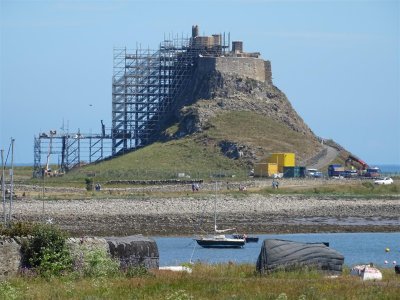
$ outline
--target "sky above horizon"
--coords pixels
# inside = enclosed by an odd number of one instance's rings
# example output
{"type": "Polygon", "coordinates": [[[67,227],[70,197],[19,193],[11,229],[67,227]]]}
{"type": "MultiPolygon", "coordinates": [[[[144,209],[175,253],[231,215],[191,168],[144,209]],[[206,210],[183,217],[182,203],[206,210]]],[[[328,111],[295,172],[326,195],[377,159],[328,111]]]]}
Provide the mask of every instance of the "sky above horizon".
{"type": "Polygon", "coordinates": [[[157,49],[159,43],[170,34],[191,35],[191,25],[199,25],[201,35],[229,32],[232,40],[243,40],[245,51],[261,53],[263,59],[271,61],[274,85],[284,92],[298,113],[318,136],[332,139],[370,164],[400,164],[400,1],[265,1],[259,0],[135,1],[37,1],[0,0],[0,31],[1,37],[0,68],[0,148],[7,150],[12,136],[15,140],[15,163],[33,163],[33,139],[38,133],[60,128],[67,123],[70,131],[101,132],[100,120],[104,120],[107,127],[111,127],[111,83],[113,68],[113,47],[123,47],[134,49],[139,43],[144,48],[157,49]]]}

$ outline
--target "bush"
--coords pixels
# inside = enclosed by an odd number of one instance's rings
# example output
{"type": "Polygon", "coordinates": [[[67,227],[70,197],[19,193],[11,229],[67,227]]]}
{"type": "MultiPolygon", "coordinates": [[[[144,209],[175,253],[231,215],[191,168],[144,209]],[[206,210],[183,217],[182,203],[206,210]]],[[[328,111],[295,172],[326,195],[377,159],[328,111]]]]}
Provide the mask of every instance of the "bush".
{"type": "Polygon", "coordinates": [[[119,271],[119,262],[116,261],[109,257],[107,252],[100,249],[90,251],[85,254],[84,271],[84,276],[95,277],[102,277],[114,275],[119,271]]]}
{"type": "Polygon", "coordinates": [[[22,250],[24,254],[24,263],[29,267],[33,268],[41,275],[45,276],[60,275],[64,272],[71,270],[72,264],[71,256],[66,246],[65,240],[67,235],[57,228],[51,225],[36,225],[32,233],[32,236],[27,243],[23,245],[22,250]]]}
{"type": "Polygon", "coordinates": [[[89,191],[93,191],[93,179],[91,178],[85,178],[86,190],[89,191]]]}
{"type": "Polygon", "coordinates": [[[9,237],[13,237],[20,236],[18,237],[33,235],[34,229],[36,225],[34,223],[24,222],[14,222],[16,223],[11,223],[9,227],[4,227],[4,225],[0,223],[0,235],[4,235],[9,237]]]}

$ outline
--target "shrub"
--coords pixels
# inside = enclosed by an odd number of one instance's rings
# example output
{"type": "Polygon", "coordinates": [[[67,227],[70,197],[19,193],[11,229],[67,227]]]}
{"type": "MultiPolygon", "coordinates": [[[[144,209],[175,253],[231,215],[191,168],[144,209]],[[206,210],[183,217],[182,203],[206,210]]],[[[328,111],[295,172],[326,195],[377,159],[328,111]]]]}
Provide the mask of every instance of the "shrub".
{"type": "Polygon", "coordinates": [[[106,251],[99,249],[89,251],[85,254],[84,269],[84,275],[91,277],[102,277],[114,275],[119,271],[119,263],[111,258],[106,251]]]}
{"type": "Polygon", "coordinates": [[[24,263],[29,267],[35,268],[38,273],[44,276],[61,275],[63,272],[71,270],[72,264],[71,256],[66,246],[65,239],[66,241],[66,235],[59,229],[51,225],[44,225],[36,225],[32,233],[32,236],[27,243],[23,245],[22,250],[24,254],[24,263]]]}
{"type": "Polygon", "coordinates": [[[85,178],[86,190],[89,191],[93,191],[93,179],[91,178],[85,178]]]}
{"type": "Polygon", "coordinates": [[[14,222],[16,223],[11,223],[9,227],[4,227],[4,225],[0,223],[0,235],[4,235],[9,237],[13,237],[20,236],[20,237],[24,236],[28,236],[33,234],[35,226],[37,226],[33,223],[25,222],[14,222]]]}

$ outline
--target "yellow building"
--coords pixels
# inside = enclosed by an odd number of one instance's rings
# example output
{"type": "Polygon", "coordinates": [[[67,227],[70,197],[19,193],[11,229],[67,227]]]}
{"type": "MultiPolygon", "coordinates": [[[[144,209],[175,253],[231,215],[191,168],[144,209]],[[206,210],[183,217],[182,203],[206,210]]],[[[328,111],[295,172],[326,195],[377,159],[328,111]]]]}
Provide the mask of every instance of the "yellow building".
{"type": "Polygon", "coordinates": [[[295,154],[293,153],[272,153],[269,157],[268,156],[267,163],[273,163],[277,164],[277,168],[279,173],[283,173],[283,168],[286,167],[294,167],[295,165],[295,154]]]}
{"type": "Polygon", "coordinates": [[[278,172],[278,167],[276,163],[259,163],[254,165],[254,176],[259,177],[264,177],[268,176],[269,177],[273,176],[273,174],[277,174],[278,172]]]}

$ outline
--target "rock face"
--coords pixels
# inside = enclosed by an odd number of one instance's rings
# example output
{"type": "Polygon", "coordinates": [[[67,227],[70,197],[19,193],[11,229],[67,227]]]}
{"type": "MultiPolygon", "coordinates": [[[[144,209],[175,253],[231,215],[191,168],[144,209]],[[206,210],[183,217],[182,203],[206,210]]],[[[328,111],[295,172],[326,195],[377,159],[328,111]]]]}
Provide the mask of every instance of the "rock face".
{"type": "Polygon", "coordinates": [[[256,270],[262,273],[268,273],[277,270],[289,270],[300,267],[307,266],[334,273],[341,273],[344,260],[343,255],[321,243],[303,243],[291,241],[274,239],[266,239],[263,243],[257,262],[256,270]]]}
{"type": "MultiPolygon", "coordinates": [[[[179,138],[184,136],[206,131],[210,126],[210,120],[228,111],[250,111],[271,119],[302,135],[307,139],[315,142],[315,151],[310,156],[317,154],[320,149],[315,135],[293,108],[283,92],[273,85],[270,62],[253,58],[215,58],[203,57],[198,59],[196,68],[186,86],[172,107],[173,116],[168,121],[179,122],[179,129],[172,138],[179,138]]],[[[248,145],[239,141],[231,140],[220,143],[221,151],[231,158],[238,157],[240,148],[237,152],[232,146],[228,152],[225,146],[229,144],[242,148],[248,148],[243,153],[243,158],[254,164],[258,157],[254,156],[258,145],[248,145]]],[[[302,157],[302,159],[308,159],[309,157],[302,157]]]]}
{"type": "Polygon", "coordinates": [[[158,269],[159,265],[159,254],[157,245],[155,241],[149,238],[138,235],[137,236],[117,237],[107,237],[104,239],[108,242],[110,253],[112,256],[119,259],[121,268],[144,266],[148,269],[158,269]]]}
{"type": "Polygon", "coordinates": [[[21,247],[14,239],[6,238],[0,238],[0,280],[3,280],[8,277],[16,275],[18,273],[21,263],[21,258],[22,260],[20,249],[21,251],[21,247]]]}

